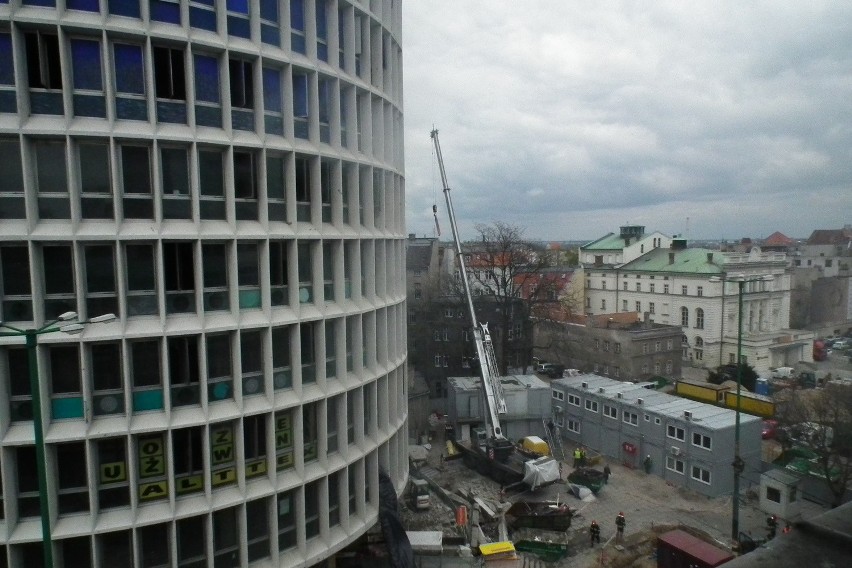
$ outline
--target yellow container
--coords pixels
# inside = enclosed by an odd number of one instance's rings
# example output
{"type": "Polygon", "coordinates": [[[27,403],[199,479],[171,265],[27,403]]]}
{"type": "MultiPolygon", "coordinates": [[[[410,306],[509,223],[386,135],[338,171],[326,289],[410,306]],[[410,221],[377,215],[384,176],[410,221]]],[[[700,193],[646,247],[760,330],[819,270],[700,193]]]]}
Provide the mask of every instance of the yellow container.
{"type": "Polygon", "coordinates": [[[550,456],[549,445],[541,438],[537,436],[528,436],[524,438],[523,437],[521,445],[524,450],[542,456],[550,456]]]}

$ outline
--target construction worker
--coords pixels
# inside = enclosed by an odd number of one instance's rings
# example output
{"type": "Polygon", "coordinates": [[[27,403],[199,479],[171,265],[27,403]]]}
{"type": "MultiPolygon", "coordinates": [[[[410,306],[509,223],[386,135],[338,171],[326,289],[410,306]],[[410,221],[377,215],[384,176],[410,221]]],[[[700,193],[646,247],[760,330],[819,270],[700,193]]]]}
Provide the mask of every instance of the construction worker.
{"type": "Polygon", "coordinates": [[[608,480],[611,474],[611,470],[609,465],[605,464],[603,469],[604,477],[604,483],[608,485],[608,480]]]}
{"type": "Polygon", "coordinates": [[[596,521],[597,520],[593,520],[590,527],[590,534],[591,542],[590,546],[594,547],[595,543],[600,543],[600,528],[596,521]]]}
{"type": "Polygon", "coordinates": [[[766,521],[768,534],[767,538],[770,540],[776,536],[777,524],[777,519],[775,515],[768,516],[766,521]]]}
{"type": "Polygon", "coordinates": [[[580,467],[585,467],[586,465],[586,453],[585,448],[581,445],[580,452],[580,457],[579,464],[580,462],[580,467]]]}
{"type": "Polygon", "coordinates": [[[575,449],[573,453],[573,466],[575,469],[579,467],[581,456],[581,452],[580,448],[575,448],[575,449]]]}
{"type": "Polygon", "coordinates": [[[616,528],[617,526],[616,542],[623,542],[624,538],[624,529],[626,524],[626,520],[623,512],[619,512],[616,518],[616,528]]]}

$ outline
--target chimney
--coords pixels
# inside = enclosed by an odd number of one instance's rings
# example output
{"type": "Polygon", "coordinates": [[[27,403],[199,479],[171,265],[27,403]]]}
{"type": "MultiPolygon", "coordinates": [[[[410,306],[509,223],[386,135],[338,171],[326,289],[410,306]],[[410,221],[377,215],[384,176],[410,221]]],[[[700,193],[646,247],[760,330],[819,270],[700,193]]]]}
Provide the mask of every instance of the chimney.
{"type": "Polygon", "coordinates": [[[675,254],[674,252],[669,252],[669,264],[674,264],[675,254]]]}
{"type": "Polygon", "coordinates": [[[409,233],[408,237],[411,241],[412,240],[416,238],[416,234],[414,233],[409,233]]]}
{"type": "Polygon", "coordinates": [[[713,261],[713,256],[714,256],[712,252],[708,252],[710,253],[707,253],[707,261],[708,263],[712,263],[713,261]]]}

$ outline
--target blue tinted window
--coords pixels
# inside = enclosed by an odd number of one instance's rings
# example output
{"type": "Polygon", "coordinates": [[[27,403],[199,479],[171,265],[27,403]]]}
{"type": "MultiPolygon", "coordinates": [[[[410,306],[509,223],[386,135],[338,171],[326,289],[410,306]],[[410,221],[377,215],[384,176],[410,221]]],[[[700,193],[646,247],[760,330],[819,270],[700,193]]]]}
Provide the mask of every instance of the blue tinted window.
{"type": "Polygon", "coordinates": [[[247,15],[249,12],[249,7],[248,0],[227,0],[227,10],[230,12],[238,13],[247,15]]]}
{"type": "Polygon", "coordinates": [[[278,21],[278,0],[260,0],[260,15],[261,19],[274,22],[278,21]]]}
{"type": "Polygon", "coordinates": [[[99,4],[99,0],[66,0],[67,8],[72,9],[95,12],[99,12],[100,9],[99,4]]]}
{"type": "Polygon", "coordinates": [[[213,57],[196,54],[194,57],[196,100],[216,103],[220,103],[219,74],[219,68],[217,59],[213,57]]]}
{"type": "Polygon", "coordinates": [[[75,39],[71,39],[71,46],[72,63],[73,75],[73,84],[76,89],[97,90],[103,90],[102,82],[100,44],[98,41],[75,39]]]}
{"type": "Polygon", "coordinates": [[[115,64],[116,90],[123,93],[144,94],[144,72],[143,55],[141,46],[121,44],[114,44],[115,64]]]}
{"type": "Polygon", "coordinates": [[[293,77],[293,112],[295,117],[308,117],[308,79],[307,75],[301,74],[295,74],[293,77]]]}
{"type": "Polygon", "coordinates": [[[279,70],[274,69],[264,68],[263,71],[264,107],[266,111],[277,112],[281,112],[282,106],[281,79],[281,74],[279,70]]]}
{"type": "Polygon", "coordinates": [[[303,0],[291,0],[290,5],[290,24],[292,29],[304,32],[305,30],[304,7],[303,0]]]}
{"type": "Polygon", "coordinates": [[[136,18],[140,18],[140,13],[139,0],[108,0],[108,5],[109,13],[116,15],[136,18]]]}
{"type": "Polygon", "coordinates": [[[0,53],[4,54],[4,56],[0,57],[0,85],[14,85],[14,70],[12,54],[12,48],[11,37],[9,33],[0,33],[0,53]]]}
{"type": "Polygon", "coordinates": [[[189,12],[190,26],[194,28],[207,30],[213,32],[217,31],[217,22],[215,8],[206,8],[198,6],[190,5],[189,12]]]}
{"type": "Polygon", "coordinates": [[[181,23],[180,18],[180,7],[179,2],[167,0],[150,0],[150,14],[152,20],[160,21],[179,25],[181,23]]]}
{"type": "Polygon", "coordinates": [[[320,40],[327,40],[327,21],[325,4],[325,0],[317,0],[316,5],[316,24],[317,38],[320,40]]]}
{"type": "Polygon", "coordinates": [[[34,6],[51,7],[55,7],[55,0],[23,0],[22,4],[25,5],[34,6]]]}

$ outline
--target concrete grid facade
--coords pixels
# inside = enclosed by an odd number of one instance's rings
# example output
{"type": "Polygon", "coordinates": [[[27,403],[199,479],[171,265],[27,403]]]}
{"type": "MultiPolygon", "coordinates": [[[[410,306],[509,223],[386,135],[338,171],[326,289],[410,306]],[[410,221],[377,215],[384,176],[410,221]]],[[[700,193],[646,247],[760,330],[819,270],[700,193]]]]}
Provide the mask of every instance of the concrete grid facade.
{"type": "MultiPolygon", "coordinates": [[[[56,566],[300,566],[318,563],[363,534],[378,519],[378,470],[385,469],[401,492],[407,477],[404,177],[402,123],[401,1],[262,0],[258,2],[137,0],[0,0],[0,321],[19,328],[38,327],[66,311],[78,311],[81,321],[111,311],[119,316],[114,323],[87,326],[80,335],[42,335],[38,348],[52,538],[56,566]]],[[[0,337],[0,566],[41,566],[41,529],[27,357],[22,338],[0,337]]]]}
{"type": "MultiPolygon", "coordinates": [[[[563,438],[566,455],[579,444],[600,453],[608,460],[633,468],[643,468],[646,455],[651,457],[651,473],[662,477],[675,486],[685,487],[711,497],[732,492],[735,425],[735,411],[670,395],[646,388],[643,384],[629,384],[592,374],[586,374],[551,381],[551,402],[554,420],[563,438]]],[[[760,483],[762,419],[741,413],[741,456],[746,465],[743,474],[744,486],[760,483]]]]}

